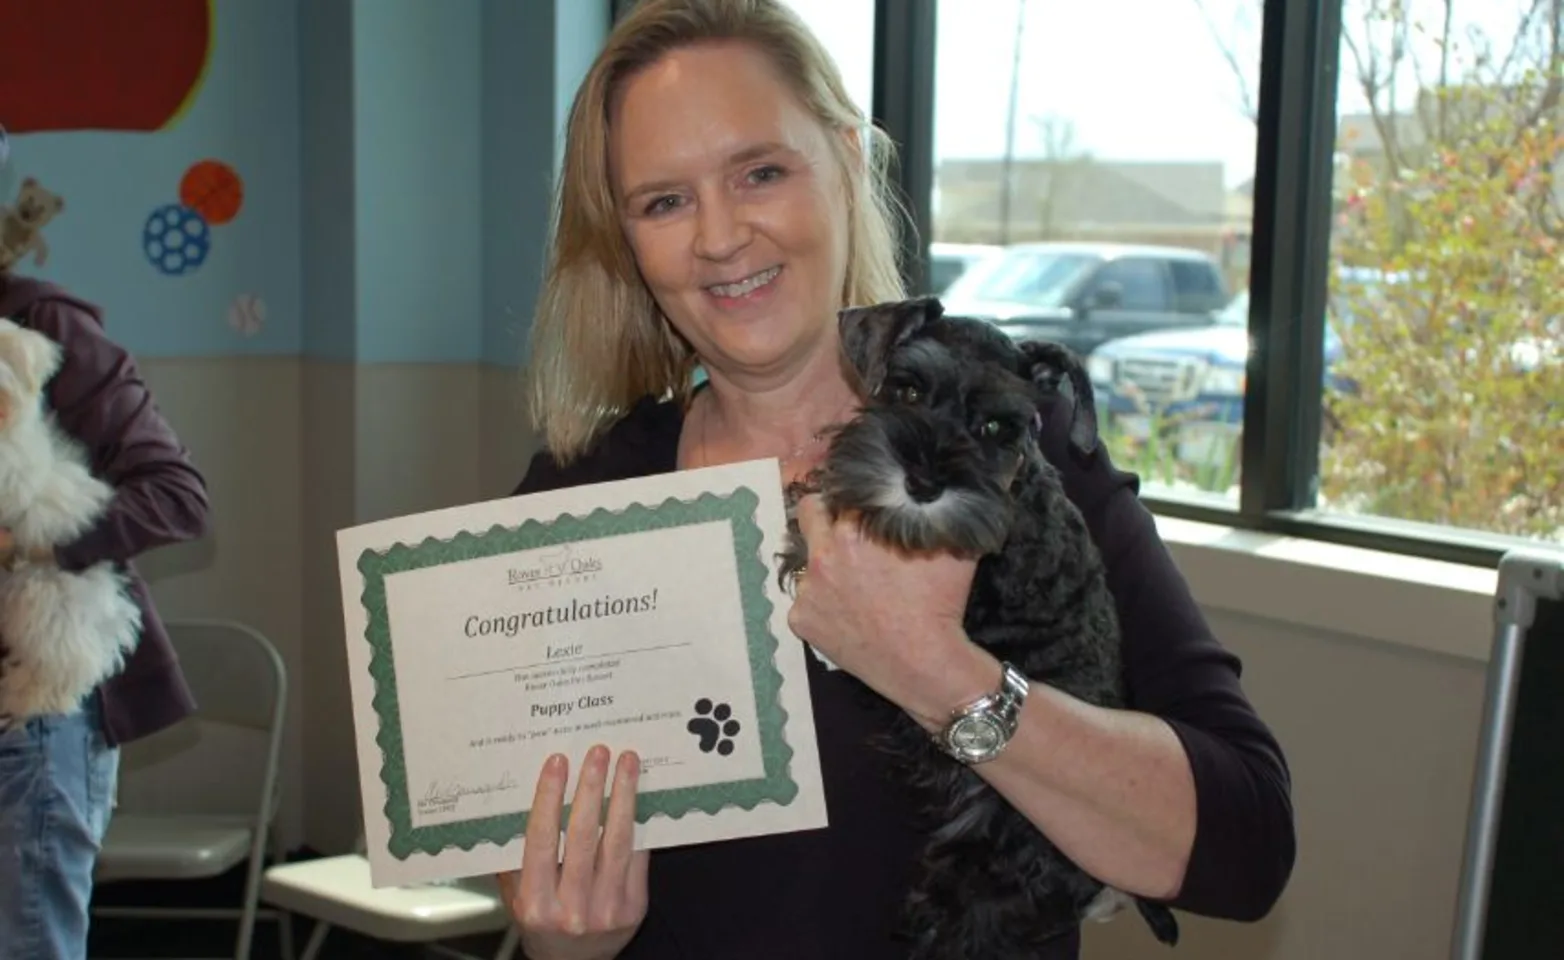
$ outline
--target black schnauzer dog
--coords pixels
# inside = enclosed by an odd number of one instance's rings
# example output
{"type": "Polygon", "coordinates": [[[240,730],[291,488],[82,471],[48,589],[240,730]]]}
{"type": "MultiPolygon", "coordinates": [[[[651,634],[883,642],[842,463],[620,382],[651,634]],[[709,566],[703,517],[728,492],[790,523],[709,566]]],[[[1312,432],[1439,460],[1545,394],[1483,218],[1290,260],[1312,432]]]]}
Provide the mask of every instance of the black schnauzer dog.
{"type": "MultiPolygon", "coordinates": [[[[918,299],[847,310],[840,315],[842,346],[868,400],[851,420],[835,426],[822,466],[787,492],[791,501],[817,491],[832,517],[853,517],[869,538],[911,552],[943,551],[978,559],[964,623],[971,640],[1029,676],[1089,703],[1111,708],[1125,704],[1118,621],[1102,562],[1080,513],[1065,495],[1060,474],[1039,452],[1040,405],[1054,393],[1074,400],[1071,443],[1089,447],[1097,441],[1090,382],[1076,356],[1057,343],[1012,341],[987,322],[945,315],[937,298],[918,299]]],[[[1092,918],[1104,918],[1133,901],[1159,941],[1177,943],[1178,921],[1165,905],[1123,895],[1084,872],[972,769],[947,756],[918,724],[899,712],[886,746],[929,801],[930,836],[923,852],[921,878],[909,895],[905,917],[915,960],[1000,960],[1032,956],[1047,941],[1092,918]]],[[[784,589],[808,561],[795,522],[777,572],[784,589]]]]}

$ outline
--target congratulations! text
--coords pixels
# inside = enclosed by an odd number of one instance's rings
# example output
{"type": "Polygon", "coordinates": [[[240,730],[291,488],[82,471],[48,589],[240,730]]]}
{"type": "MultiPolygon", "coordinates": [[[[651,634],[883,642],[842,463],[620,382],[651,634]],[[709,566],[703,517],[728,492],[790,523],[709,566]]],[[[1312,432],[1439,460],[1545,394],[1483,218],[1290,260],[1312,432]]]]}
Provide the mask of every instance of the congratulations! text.
{"type": "Polygon", "coordinates": [[[627,597],[605,597],[587,602],[571,599],[568,603],[552,605],[541,609],[487,617],[476,615],[469,616],[464,623],[464,634],[469,637],[503,636],[512,639],[525,629],[573,623],[592,619],[649,613],[657,608],[658,590],[654,588],[650,593],[627,597]]]}

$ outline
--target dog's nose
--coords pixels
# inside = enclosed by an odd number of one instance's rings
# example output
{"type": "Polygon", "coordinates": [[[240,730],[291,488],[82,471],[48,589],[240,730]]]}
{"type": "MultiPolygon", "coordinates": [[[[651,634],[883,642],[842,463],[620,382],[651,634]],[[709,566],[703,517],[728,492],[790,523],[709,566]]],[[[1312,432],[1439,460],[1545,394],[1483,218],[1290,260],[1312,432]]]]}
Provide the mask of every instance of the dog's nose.
{"type": "Polygon", "coordinates": [[[905,483],[908,494],[918,503],[927,503],[936,499],[942,491],[939,485],[932,480],[918,473],[909,473],[905,483]]]}

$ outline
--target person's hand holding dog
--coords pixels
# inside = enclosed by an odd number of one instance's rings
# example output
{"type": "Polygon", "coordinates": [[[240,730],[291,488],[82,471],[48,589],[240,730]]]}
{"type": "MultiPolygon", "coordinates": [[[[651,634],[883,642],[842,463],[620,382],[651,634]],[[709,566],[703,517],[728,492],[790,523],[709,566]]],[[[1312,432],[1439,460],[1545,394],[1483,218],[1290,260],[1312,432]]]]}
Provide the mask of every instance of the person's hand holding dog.
{"type": "Polygon", "coordinates": [[[795,601],[788,618],[791,630],[833,662],[934,730],[944,724],[953,709],[996,684],[999,662],[967,639],[962,623],[977,562],[943,554],[923,556],[902,555],[861,535],[851,516],[832,522],[818,495],[808,495],[797,504],[799,531],[808,544],[808,569],[795,580],[795,601]]]}
{"type": "Polygon", "coordinates": [[[12,570],[24,562],[37,565],[54,563],[54,554],[52,549],[45,547],[36,547],[23,551],[19,551],[12,530],[0,526],[0,569],[12,570]]]}
{"type": "Polygon", "coordinates": [[[610,751],[598,745],[586,753],[565,832],[563,859],[559,853],[562,813],[568,775],[568,759],[558,755],[550,758],[540,774],[527,824],[521,871],[499,875],[501,892],[519,923],[522,952],[532,960],[611,960],[630,942],[647,912],[649,851],[633,849],[634,812],[640,760],[633,752],[621,753],[615,766],[605,821],[601,814],[609,772],[610,751]]]}

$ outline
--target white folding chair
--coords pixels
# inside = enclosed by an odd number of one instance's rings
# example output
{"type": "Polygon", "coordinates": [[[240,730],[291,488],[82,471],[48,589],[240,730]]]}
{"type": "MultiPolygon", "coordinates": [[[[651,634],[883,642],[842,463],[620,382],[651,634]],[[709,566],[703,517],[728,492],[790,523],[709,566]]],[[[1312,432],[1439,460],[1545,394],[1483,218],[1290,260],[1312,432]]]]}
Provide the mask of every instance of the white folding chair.
{"type": "Polygon", "coordinates": [[[316,960],[331,929],[339,927],[376,940],[423,945],[426,951],[457,960],[487,960],[452,947],[451,941],[505,931],[491,960],[511,960],[518,948],[518,931],[492,877],[377,889],[371,885],[370,869],[361,836],[354,853],[272,866],[263,875],[261,899],[286,913],[313,918],[317,922],[299,960],[316,960]]]}
{"type": "Polygon", "coordinates": [[[96,880],[100,885],[124,880],[189,881],[216,878],[242,864],[247,865],[242,901],[237,907],[95,905],[95,916],[140,919],[238,919],[234,960],[249,960],[256,919],[280,921],[284,957],[292,958],[292,941],[281,913],[260,910],[259,889],[265,855],[274,842],[272,828],[280,801],[279,763],[287,694],[286,665],[274,646],[255,629],[236,622],[213,620],[170,620],[165,625],[197,704],[197,714],[175,727],[126,747],[124,770],[134,771],[136,791],[113,815],[98,861],[96,880]],[[233,737],[258,735],[263,758],[259,764],[236,764],[233,737]]]}

